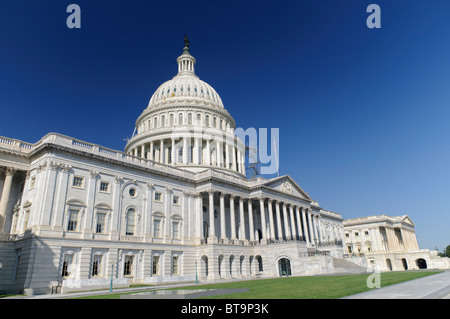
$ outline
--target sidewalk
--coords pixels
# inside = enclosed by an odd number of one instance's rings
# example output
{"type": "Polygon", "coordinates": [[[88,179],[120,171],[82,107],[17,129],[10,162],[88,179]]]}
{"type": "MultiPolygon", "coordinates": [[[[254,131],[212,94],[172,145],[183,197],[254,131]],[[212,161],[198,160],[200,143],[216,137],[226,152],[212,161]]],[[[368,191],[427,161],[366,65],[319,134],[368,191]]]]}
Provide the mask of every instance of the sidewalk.
{"type": "Polygon", "coordinates": [[[450,271],[445,271],[441,273],[409,281],[378,289],[375,289],[365,292],[342,298],[343,299],[450,299],[450,271]]]}

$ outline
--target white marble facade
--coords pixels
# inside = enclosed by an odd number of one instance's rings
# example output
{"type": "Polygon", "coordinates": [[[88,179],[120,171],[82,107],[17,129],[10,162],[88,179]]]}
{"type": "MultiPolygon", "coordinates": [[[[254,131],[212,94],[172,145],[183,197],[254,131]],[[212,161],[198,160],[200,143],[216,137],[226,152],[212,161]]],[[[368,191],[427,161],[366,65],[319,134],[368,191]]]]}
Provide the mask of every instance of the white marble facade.
{"type": "Polygon", "coordinates": [[[420,249],[417,240],[413,221],[406,215],[397,216],[377,215],[344,220],[344,244],[345,256],[357,263],[367,266],[378,271],[395,271],[421,269],[450,269],[450,258],[440,258],[435,251],[431,251],[427,249],[420,249]]]}
{"type": "Polygon", "coordinates": [[[64,291],[109,287],[112,278],[114,287],[127,286],[131,283],[143,283],[177,281],[215,281],[225,278],[248,278],[333,272],[333,257],[342,257],[342,215],[322,209],[289,175],[267,180],[263,178],[247,179],[245,175],[245,146],[234,134],[235,123],[215,90],[196,76],[194,70],[195,60],[186,46],[178,60],[178,73],[174,78],[162,84],[151,97],[149,104],[136,121],[136,132],[122,152],[52,132],[33,144],[5,137],[0,138],[0,213],[2,270],[0,274],[0,291],[34,294],[48,293],[60,289],[64,291]]]}
{"type": "Polygon", "coordinates": [[[258,278],[333,273],[333,261],[344,256],[344,238],[343,219],[340,214],[323,209],[288,175],[271,179],[257,178],[247,179],[245,173],[245,146],[234,133],[236,124],[214,89],[195,74],[195,59],[186,46],[178,60],[178,73],[159,87],[151,97],[149,104],[136,121],[134,135],[127,143],[123,152],[55,133],[48,134],[33,144],[0,136],[0,293],[16,293],[39,294],[111,287],[126,287],[133,283],[145,283],[185,281],[218,281],[222,279],[258,278]]]}

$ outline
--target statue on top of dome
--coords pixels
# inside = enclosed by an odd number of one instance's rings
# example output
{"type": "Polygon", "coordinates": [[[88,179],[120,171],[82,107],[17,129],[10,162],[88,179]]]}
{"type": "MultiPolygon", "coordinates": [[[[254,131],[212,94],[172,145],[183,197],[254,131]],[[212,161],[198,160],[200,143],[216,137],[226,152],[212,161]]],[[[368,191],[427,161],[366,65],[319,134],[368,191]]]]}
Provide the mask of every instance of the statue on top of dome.
{"type": "Polygon", "coordinates": [[[184,39],[185,47],[189,48],[190,42],[189,44],[188,36],[189,35],[185,34],[184,39]]]}

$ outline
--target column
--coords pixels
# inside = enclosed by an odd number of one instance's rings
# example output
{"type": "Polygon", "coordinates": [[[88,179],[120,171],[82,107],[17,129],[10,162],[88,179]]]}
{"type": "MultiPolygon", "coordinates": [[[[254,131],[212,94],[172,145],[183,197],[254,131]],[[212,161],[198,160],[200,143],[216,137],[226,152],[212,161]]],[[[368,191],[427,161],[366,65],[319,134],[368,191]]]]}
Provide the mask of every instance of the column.
{"type": "Polygon", "coordinates": [[[144,158],[145,158],[145,143],[141,145],[141,157],[144,158]]]}
{"type": "Polygon", "coordinates": [[[12,181],[14,174],[17,170],[11,167],[7,167],[5,173],[5,181],[3,187],[0,203],[0,232],[3,231],[3,227],[5,223],[6,217],[6,213],[9,201],[11,189],[12,181]]]}
{"type": "Polygon", "coordinates": [[[144,216],[144,233],[143,231],[145,241],[151,241],[152,235],[152,214],[153,196],[153,190],[154,184],[152,183],[147,183],[146,207],[146,213],[144,216]]]}
{"type": "Polygon", "coordinates": [[[225,140],[224,144],[225,152],[224,166],[225,168],[229,168],[229,153],[228,144],[225,140]]]}
{"type": "Polygon", "coordinates": [[[279,208],[280,203],[276,201],[275,202],[276,211],[277,227],[277,233],[278,231],[277,239],[279,240],[283,240],[283,235],[281,221],[280,210],[280,206],[279,208]]]}
{"type": "Polygon", "coordinates": [[[211,165],[211,155],[210,146],[210,142],[208,139],[206,142],[206,165],[211,165]]]}
{"type": "Polygon", "coordinates": [[[171,163],[172,165],[176,165],[177,161],[176,160],[176,152],[177,154],[175,143],[175,138],[172,138],[171,151],[171,163]]]}
{"type": "Polygon", "coordinates": [[[219,195],[220,201],[220,229],[221,231],[220,238],[224,240],[225,238],[226,240],[226,231],[225,216],[225,212],[224,199],[225,195],[224,193],[220,193],[219,195]]]}
{"type": "Polygon", "coordinates": [[[239,149],[237,149],[237,164],[236,162],[239,172],[243,174],[244,174],[242,170],[241,161],[241,157],[240,153],[241,153],[239,149]]]}
{"type": "Polygon", "coordinates": [[[119,176],[115,176],[115,180],[113,186],[112,194],[113,200],[111,223],[110,240],[116,240],[119,238],[118,227],[119,219],[121,214],[120,213],[120,203],[121,193],[120,195],[121,184],[123,180],[123,178],[119,176]]]}
{"type": "Polygon", "coordinates": [[[236,149],[233,144],[232,149],[232,159],[231,163],[232,167],[231,166],[232,170],[236,171],[236,149]]]}
{"type": "Polygon", "coordinates": [[[90,170],[90,177],[88,180],[87,190],[86,211],[86,217],[84,221],[84,229],[82,229],[84,239],[92,239],[93,229],[92,221],[94,214],[94,208],[96,189],[96,184],[99,173],[96,171],[90,170]]]}
{"type": "Polygon", "coordinates": [[[160,141],[160,163],[163,164],[164,164],[164,142],[162,138],[160,141]]]}
{"type": "Polygon", "coordinates": [[[249,198],[248,203],[248,207],[249,223],[250,241],[254,241],[255,240],[254,231],[253,211],[252,204],[252,200],[253,199],[249,198]]]}
{"type": "Polygon", "coordinates": [[[296,230],[294,215],[293,209],[293,205],[291,203],[290,208],[290,215],[291,227],[291,231],[292,239],[295,240],[296,240],[297,237],[296,230]]]}
{"type": "Polygon", "coordinates": [[[221,167],[222,165],[222,153],[223,155],[222,149],[222,145],[219,140],[216,140],[216,165],[217,167],[221,167]]]}
{"type": "Polygon", "coordinates": [[[313,239],[315,245],[316,241],[314,241],[314,239],[319,240],[317,231],[317,227],[315,219],[316,216],[312,214],[311,213],[312,217],[311,215],[312,224],[311,224],[313,231],[314,237],[313,239]]]}
{"type": "Polygon", "coordinates": [[[260,209],[261,215],[262,233],[262,240],[263,238],[265,242],[267,240],[266,227],[267,229],[266,220],[264,204],[264,198],[260,197],[260,209]]]}
{"type": "Polygon", "coordinates": [[[208,192],[209,196],[209,237],[214,240],[215,236],[214,214],[214,194],[213,190],[208,192]]]}
{"type": "Polygon", "coordinates": [[[268,205],[269,221],[270,235],[270,239],[273,240],[275,239],[275,234],[274,223],[273,216],[272,199],[268,199],[268,205]]]}
{"type": "Polygon", "coordinates": [[[301,223],[300,211],[298,210],[300,210],[298,206],[297,205],[295,209],[296,213],[297,223],[298,234],[300,238],[300,240],[303,236],[302,228],[301,223]]]}
{"type": "Polygon", "coordinates": [[[54,229],[61,229],[62,231],[63,226],[64,208],[67,194],[68,186],[69,173],[72,166],[62,164],[61,167],[61,173],[58,188],[60,191],[57,198],[55,220],[54,218],[53,225],[54,229]]]}
{"type": "Polygon", "coordinates": [[[307,230],[307,231],[309,234],[309,243],[314,244],[313,231],[311,219],[311,214],[309,209],[307,209],[306,213],[308,221],[307,230]]]}
{"type": "Polygon", "coordinates": [[[202,193],[198,193],[196,199],[195,219],[196,223],[196,232],[195,236],[200,240],[204,238],[203,229],[203,198],[202,193]]]}
{"type": "Polygon", "coordinates": [[[283,203],[283,214],[284,222],[285,232],[285,236],[286,240],[288,240],[290,239],[291,233],[289,227],[289,222],[287,214],[287,204],[285,203],[283,203]]]}
{"type": "Polygon", "coordinates": [[[193,163],[198,164],[200,164],[199,147],[199,138],[195,138],[194,142],[193,159],[193,163]]]}
{"type": "Polygon", "coordinates": [[[245,236],[245,224],[243,199],[244,198],[240,197],[239,202],[240,221],[239,234],[239,239],[242,240],[247,240],[245,236]]]}
{"type": "MultiPolygon", "coordinates": [[[[235,217],[234,198],[235,197],[234,195],[230,195],[230,210],[231,228],[231,239],[234,240],[236,239],[236,230],[235,217]]],[[[237,260],[233,261],[236,262],[236,261],[237,260]]]]}
{"type": "Polygon", "coordinates": [[[152,140],[150,143],[150,152],[149,150],[150,154],[150,160],[154,161],[154,143],[152,140]]]}
{"type": "Polygon", "coordinates": [[[183,140],[183,156],[182,160],[183,164],[187,164],[188,162],[188,155],[189,153],[188,149],[188,145],[187,141],[188,142],[186,137],[184,137],[183,140]]]}

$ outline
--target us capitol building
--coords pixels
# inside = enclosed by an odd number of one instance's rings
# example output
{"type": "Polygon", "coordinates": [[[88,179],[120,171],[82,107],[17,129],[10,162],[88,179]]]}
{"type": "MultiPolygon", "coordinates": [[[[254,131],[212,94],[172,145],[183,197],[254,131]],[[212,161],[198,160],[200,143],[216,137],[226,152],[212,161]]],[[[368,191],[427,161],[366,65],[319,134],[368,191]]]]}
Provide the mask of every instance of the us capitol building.
{"type": "Polygon", "coordinates": [[[237,124],[224,106],[218,93],[195,74],[196,59],[190,54],[189,44],[186,40],[185,48],[177,60],[179,73],[154,91],[147,107],[137,119],[135,134],[128,141],[123,152],[51,132],[34,144],[0,136],[0,292],[9,293],[43,294],[110,287],[111,280],[114,287],[127,287],[131,284],[147,284],[163,282],[198,281],[212,282],[227,279],[258,278],[336,273],[338,268],[348,263],[348,244],[344,237],[344,220],[340,214],[323,209],[289,175],[268,179],[260,177],[246,179],[245,145],[234,133],[237,124]]]}

